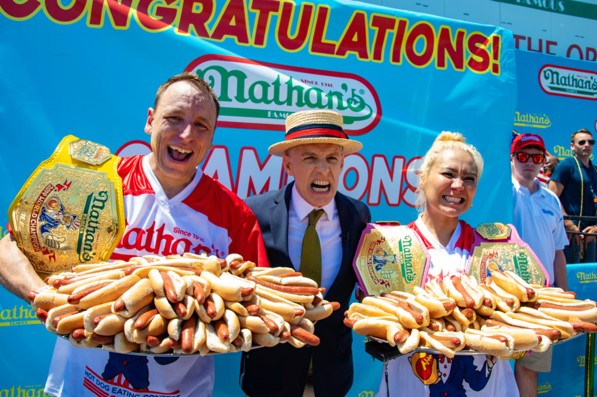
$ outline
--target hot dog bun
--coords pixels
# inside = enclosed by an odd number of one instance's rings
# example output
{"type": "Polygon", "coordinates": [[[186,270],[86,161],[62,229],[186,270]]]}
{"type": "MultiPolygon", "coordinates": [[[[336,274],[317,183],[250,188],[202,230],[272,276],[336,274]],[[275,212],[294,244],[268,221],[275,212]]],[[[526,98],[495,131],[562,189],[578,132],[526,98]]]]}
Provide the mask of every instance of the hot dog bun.
{"type": "Polygon", "coordinates": [[[165,334],[167,331],[168,320],[161,316],[157,310],[151,306],[147,306],[125,322],[124,329],[125,335],[128,340],[140,344],[146,342],[148,336],[159,336],[165,334]]]}
{"type": "Polygon", "coordinates": [[[424,347],[430,347],[445,355],[446,357],[453,358],[458,350],[462,350],[465,344],[465,335],[461,332],[439,332],[431,334],[425,331],[420,331],[420,337],[424,347]]]}
{"type": "Polygon", "coordinates": [[[497,306],[502,312],[514,311],[518,310],[521,306],[520,299],[514,295],[504,290],[494,281],[492,277],[488,277],[485,281],[483,288],[485,288],[496,297],[497,301],[497,306]]]}
{"type": "Polygon", "coordinates": [[[128,340],[123,332],[116,334],[113,338],[113,343],[102,344],[103,349],[114,352],[119,353],[129,353],[139,351],[140,347],[139,344],[132,342],[128,340]]]}
{"type": "Polygon", "coordinates": [[[172,270],[165,271],[154,268],[148,272],[148,278],[152,289],[156,296],[165,297],[172,303],[181,302],[185,295],[187,288],[187,284],[183,277],[172,270]]]}
{"type": "Polygon", "coordinates": [[[146,278],[140,280],[123,293],[120,297],[115,300],[112,306],[112,312],[127,318],[132,317],[142,309],[152,302],[155,296],[151,281],[146,278]]]}
{"type": "Polygon", "coordinates": [[[420,331],[417,329],[411,329],[409,335],[403,343],[397,343],[398,350],[403,354],[406,354],[413,351],[419,346],[420,342],[420,331]]]}
{"type": "Polygon", "coordinates": [[[386,297],[376,297],[368,296],[363,299],[363,304],[374,306],[392,315],[396,316],[404,327],[412,329],[420,328],[429,324],[428,310],[427,312],[427,316],[423,316],[422,314],[415,311],[409,305],[405,303],[400,304],[394,299],[386,297]]]}
{"type": "Polygon", "coordinates": [[[429,310],[430,317],[435,319],[443,317],[449,315],[456,306],[454,299],[448,297],[434,296],[419,286],[415,286],[413,290],[414,295],[416,300],[423,305],[429,310]]]}
{"type": "Polygon", "coordinates": [[[519,327],[524,328],[532,329],[537,334],[546,336],[553,341],[559,340],[562,336],[561,330],[554,329],[547,325],[542,324],[529,321],[511,316],[512,312],[504,313],[496,310],[490,318],[507,324],[519,327]]]}
{"type": "Polygon", "coordinates": [[[129,289],[142,279],[138,275],[131,274],[115,281],[103,287],[80,299],[79,303],[77,304],[81,309],[85,309],[107,302],[114,301],[120,297],[129,289]]]}
{"type": "MultiPolygon", "coordinates": [[[[210,323],[205,325],[206,333],[206,344],[207,348],[211,351],[219,353],[225,353],[230,350],[231,340],[222,340],[218,335],[212,323],[210,323]]],[[[255,341],[255,335],[253,335],[253,341],[255,341]]]]}
{"type": "Polygon", "coordinates": [[[247,352],[252,348],[252,332],[246,328],[240,330],[240,332],[236,339],[234,339],[231,345],[231,350],[247,352]]]}
{"type": "Polygon", "coordinates": [[[398,322],[375,318],[364,318],[355,322],[352,328],[354,332],[359,335],[375,337],[387,341],[392,347],[399,343],[404,343],[410,334],[410,333],[403,328],[398,322]]]}
{"type": "Polygon", "coordinates": [[[468,308],[477,309],[482,305],[484,296],[476,287],[476,282],[474,282],[466,275],[462,275],[460,276],[454,276],[448,277],[443,280],[444,285],[449,297],[453,298],[458,306],[462,308],[468,308]]]}
{"type": "Polygon", "coordinates": [[[470,329],[468,329],[464,332],[465,336],[465,343],[468,348],[491,355],[499,357],[507,357],[511,356],[514,350],[514,340],[510,335],[503,333],[489,331],[485,331],[470,329]]]}
{"type": "Polygon", "coordinates": [[[226,258],[227,267],[229,272],[235,275],[245,276],[249,272],[256,267],[256,263],[249,261],[245,261],[241,255],[237,254],[229,254],[226,258]]]}
{"type": "Polygon", "coordinates": [[[175,350],[175,353],[188,354],[199,352],[205,346],[207,338],[207,329],[206,324],[198,320],[197,316],[194,316],[184,321],[181,328],[180,349],[175,350]]]}
{"type": "Polygon", "coordinates": [[[532,302],[537,299],[537,295],[535,289],[516,274],[510,271],[501,271],[496,267],[490,268],[492,280],[501,288],[505,291],[517,297],[522,302],[532,302]]]}
{"type": "Polygon", "coordinates": [[[513,349],[523,351],[534,349],[540,344],[540,338],[533,330],[524,328],[510,326],[498,325],[488,326],[486,323],[481,329],[481,331],[487,331],[499,334],[509,334],[514,340],[513,349]]]}
{"type": "Polygon", "coordinates": [[[68,303],[51,309],[47,312],[47,318],[45,322],[45,326],[50,331],[62,335],[66,335],[79,328],[84,328],[84,314],[82,310],[76,306],[68,303]]]}
{"type": "Polygon", "coordinates": [[[85,311],[84,318],[84,327],[86,331],[96,333],[105,336],[112,336],[124,330],[124,324],[127,319],[117,314],[113,314],[111,309],[114,302],[107,302],[90,308],[85,311]]]}
{"type": "Polygon", "coordinates": [[[69,340],[73,345],[77,347],[88,348],[93,348],[98,347],[98,343],[93,340],[93,333],[87,331],[83,329],[77,329],[72,332],[68,335],[69,340]]]}
{"type": "Polygon", "coordinates": [[[41,309],[47,311],[55,307],[64,305],[68,303],[68,294],[56,293],[46,288],[41,291],[33,293],[33,296],[31,301],[31,305],[34,310],[41,309]]]}

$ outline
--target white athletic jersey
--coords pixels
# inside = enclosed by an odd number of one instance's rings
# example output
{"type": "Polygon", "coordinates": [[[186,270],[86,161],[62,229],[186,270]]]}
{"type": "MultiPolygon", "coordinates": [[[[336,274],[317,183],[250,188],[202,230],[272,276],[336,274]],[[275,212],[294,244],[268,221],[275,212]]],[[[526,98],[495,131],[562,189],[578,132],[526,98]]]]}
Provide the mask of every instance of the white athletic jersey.
{"type": "Polygon", "coordinates": [[[512,177],[513,186],[512,191],[514,208],[513,215],[513,223],[522,239],[531,247],[549,274],[549,278],[553,283],[554,277],[554,267],[555,251],[564,249],[568,244],[561,207],[559,199],[553,192],[541,185],[537,179],[533,182],[540,188],[532,195],[527,188],[520,184],[512,177]]]}
{"type": "MultiPolygon", "coordinates": [[[[168,200],[149,166],[147,157],[136,156],[120,160],[118,171],[123,181],[127,227],[124,235],[113,254],[111,259],[127,259],[131,257],[149,254],[165,255],[189,252],[213,254],[223,259],[229,253],[239,253],[246,259],[267,267],[267,260],[258,224],[254,215],[242,200],[221,185],[198,170],[193,181],[175,197],[168,200]]],[[[214,382],[214,357],[186,356],[158,356],[135,354],[114,354],[101,349],[76,348],[64,339],[58,338],[51,364],[45,392],[54,395],[65,397],[96,396],[104,397],[117,396],[151,397],[156,396],[212,396],[214,382]]]]}
{"type": "MultiPolygon", "coordinates": [[[[507,360],[495,359],[485,355],[457,355],[453,360],[441,355],[435,355],[424,353],[410,353],[386,362],[377,396],[381,397],[389,395],[393,397],[429,396],[434,397],[446,396],[493,397],[515,397],[519,396],[512,368],[507,360]]],[[[447,248],[438,243],[420,219],[407,225],[417,233],[432,262],[429,277],[444,277],[463,273],[476,233],[472,227],[461,220],[447,248]]]]}

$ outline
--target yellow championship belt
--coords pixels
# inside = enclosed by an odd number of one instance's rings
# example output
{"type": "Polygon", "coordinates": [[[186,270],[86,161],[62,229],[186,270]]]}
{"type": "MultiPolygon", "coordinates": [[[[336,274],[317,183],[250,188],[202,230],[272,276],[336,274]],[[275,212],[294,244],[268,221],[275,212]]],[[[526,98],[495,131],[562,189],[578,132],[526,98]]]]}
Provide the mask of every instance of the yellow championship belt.
{"type": "Polygon", "coordinates": [[[405,226],[401,226],[395,222],[380,222],[378,223],[369,223],[362,234],[353,264],[361,288],[369,295],[379,295],[383,292],[398,291],[412,292],[415,286],[421,286],[427,262],[426,253],[413,230],[405,226]]]}
{"type": "Polygon", "coordinates": [[[111,154],[107,147],[69,135],[64,137],[50,158],[40,164],[23,186],[9,208],[8,216],[12,232],[20,249],[27,257],[38,273],[51,273],[69,270],[75,265],[81,263],[94,263],[108,260],[124,232],[125,222],[123,200],[122,182],[117,172],[119,158],[111,154]]]}

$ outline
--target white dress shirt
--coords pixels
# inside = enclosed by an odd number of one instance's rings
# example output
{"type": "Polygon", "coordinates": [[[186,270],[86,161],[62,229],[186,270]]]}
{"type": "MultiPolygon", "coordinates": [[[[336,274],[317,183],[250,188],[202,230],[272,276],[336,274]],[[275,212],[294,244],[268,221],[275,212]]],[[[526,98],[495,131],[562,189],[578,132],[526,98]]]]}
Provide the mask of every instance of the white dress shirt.
{"type": "Polygon", "coordinates": [[[512,190],[513,198],[513,223],[523,241],[527,243],[537,256],[549,274],[550,280],[554,282],[554,265],[555,251],[564,249],[569,243],[564,225],[561,207],[559,199],[553,192],[541,185],[538,179],[533,180],[538,189],[532,194],[525,186],[521,186],[516,179],[512,178],[513,186],[512,190]]]}
{"type": "MultiPolygon", "coordinates": [[[[320,286],[326,288],[326,291],[330,288],[338,273],[341,264],[342,254],[341,227],[335,200],[333,200],[325,206],[320,208],[325,210],[315,227],[320,240],[322,256],[322,280],[320,286]]],[[[289,213],[288,226],[288,252],[293,265],[296,270],[300,272],[300,266],[303,236],[308,225],[308,215],[314,209],[318,209],[305,201],[298,192],[295,185],[293,186],[289,213]]]]}

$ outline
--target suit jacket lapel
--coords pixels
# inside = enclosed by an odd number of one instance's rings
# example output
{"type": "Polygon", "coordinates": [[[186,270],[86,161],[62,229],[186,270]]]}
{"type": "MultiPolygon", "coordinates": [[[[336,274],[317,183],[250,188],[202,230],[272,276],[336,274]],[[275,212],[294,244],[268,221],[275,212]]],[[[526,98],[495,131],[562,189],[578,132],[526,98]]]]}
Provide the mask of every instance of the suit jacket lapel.
{"type": "Polygon", "coordinates": [[[350,240],[350,227],[352,220],[352,214],[348,210],[343,196],[336,194],[335,198],[340,222],[341,230],[341,235],[343,251],[343,257],[348,247],[347,245],[350,240]]]}
{"type": "Polygon", "coordinates": [[[292,264],[288,255],[288,217],[292,187],[293,183],[287,185],[285,189],[281,190],[274,200],[274,205],[271,212],[270,221],[271,230],[275,246],[280,252],[285,252],[287,255],[287,263],[281,264],[271,264],[274,266],[283,266],[292,267],[292,264]]]}
{"type": "MultiPolygon", "coordinates": [[[[336,284],[341,284],[343,274],[347,268],[352,269],[352,257],[349,255],[351,251],[350,244],[350,230],[352,215],[348,210],[345,202],[343,196],[336,194],[335,198],[341,229],[342,254],[340,267],[338,271],[338,274],[327,292],[333,291],[337,288],[336,284]]],[[[332,297],[334,292],[332,292],[332,297]]]]}

